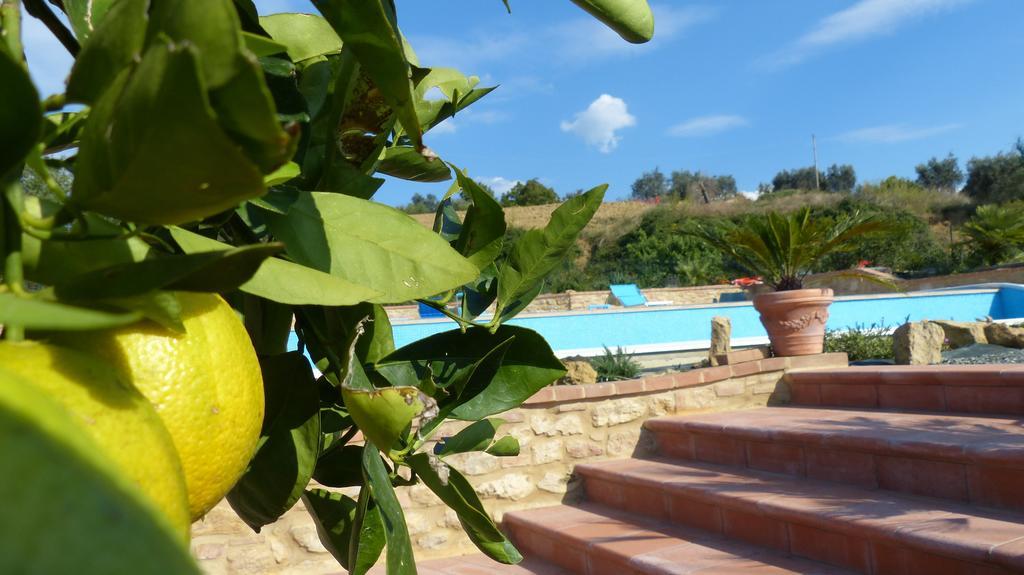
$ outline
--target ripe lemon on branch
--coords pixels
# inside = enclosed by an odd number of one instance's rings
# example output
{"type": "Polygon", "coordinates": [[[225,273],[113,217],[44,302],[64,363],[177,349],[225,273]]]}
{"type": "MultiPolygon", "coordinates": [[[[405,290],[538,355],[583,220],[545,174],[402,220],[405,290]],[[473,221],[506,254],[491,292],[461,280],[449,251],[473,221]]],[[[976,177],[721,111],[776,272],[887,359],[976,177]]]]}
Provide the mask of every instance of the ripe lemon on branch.
{"type": "Polygon", "coordinates": [[[103,455],[158,508],[183,539],[187,539],[190,522],[185,484],[181,465],[170,436],[153,407],[128,381],[110,366],[91,356],[74,350],[32,341],[0,343],[0,375],[11,374],[52,398],[66,410],[74,421],[95,441],[103,455]]]}
{"type": "MultiPolygon", "coordinates": [[[[117,451],[144,442],[151,429],[163,429],[151,407],[136,392],[118,393],[103,386],[89,385],[96,396],[79,402],[81,382],[68,383],[48,370],[36,369],[36,374],[49,383],[22,378],[5,370],[11,366],[6,355],[0,368],[0,451],[4,456],[0,487],[0,573],[40,574],[71,573],[82,575],[199,575],[199,570],[191,559],[183,536],[187,534],[188,520],[184,482],[179,468],[166,471],[168,486],[177,482],[177,499],[171,503],[184,525],[170,525],[168,508],[161,514],[138,488],[137,479],[113,458],[117,451]],[[131,414],[148,413],[155,426],[144,425],[125,437],[96,434],[104,423],[83,420],[81,408],[112,401],[115,417],[104,420],[129,422],[131,414]],[[56,385],[68,394],[54,394],[42,388],[56,385]]],[[[66,374],[85,365],[99,381],[110,382],[109,370],[97,362],[80,362],[73,352],[57,351],[50,356],[62,359],[62,367],[55,370],[66,374]]],[[[147,458],[177,462],[166,430],[147,458]]]]}
{"type": "Polygon", "coordinates": [[[177,294],[182,310],[181,317],[186,333],[178,334],[154,323],[144,322],[116,329],[81,333],[65,332],[59,336],[62,343],[101,357],[132,382],[143,395],[151,401],[169,431],[182,463],[188,491],[188,503],[192,521],[199,519],[223,498],[244,472],[257,447],[264,414],[263,382],[258,360],[246,330],[232,308],[219,295],[181,292],[177,294]]]}

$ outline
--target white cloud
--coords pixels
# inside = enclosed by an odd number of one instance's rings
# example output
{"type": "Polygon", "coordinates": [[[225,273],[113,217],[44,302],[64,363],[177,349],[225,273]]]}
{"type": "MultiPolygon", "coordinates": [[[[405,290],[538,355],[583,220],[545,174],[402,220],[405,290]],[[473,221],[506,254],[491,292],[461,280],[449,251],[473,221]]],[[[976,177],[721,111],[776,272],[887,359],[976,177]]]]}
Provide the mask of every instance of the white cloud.
{"type": "Polygon", "coordinates": [[[904,124],[894,124],[869,127],[850,131],[839,135],[835,139],[849,142],[894,143],[924,139],[961,128],[963,124],[949,124],[927,127],[911,127],[904,124]]]}
{"type": "Polygon", "coordinates": [[[499,176],[494,176],[496,177],[483,178],[477,180],[485,184],[495,191],[496,195],[500,196],[510,191],[513,187],[522,182],[519,180],[512,180],[499,176]]]}
{"type": "Polygon", "coordinates": [[[706,116],[696,117],[671,127],[668,131],[670,135],[680,137],[695,137],[712,135],[736,128],[748,125],[748,121],[741,116],[735,115],[710,115],[706,116]]]}
{"type": "Polygon", "coordinates": [[[603,153],[610,153],[618,144],[620,137],[616,132],[621,129],[636,125],[636,118],[629,113],[625,101],[607,94],[602,94],[583,111],[576,114],[575,118],[572,122],[562,121],[561,126],[562,131],[576,134],[583,139],[586,144],[596,146],[603,153]]]}
{"type": "Polygon", "coordinates": [[[861,0],[848,8],[830,15],[819,21],[815,27],[784,49],[761,59],[760,63],[774,68],[799,63],[818,50],[839,44],[859,41],[875,36],[894,33],[900,27],[914,20],[939,12],[948,11],[976,0],[861,0]]]}

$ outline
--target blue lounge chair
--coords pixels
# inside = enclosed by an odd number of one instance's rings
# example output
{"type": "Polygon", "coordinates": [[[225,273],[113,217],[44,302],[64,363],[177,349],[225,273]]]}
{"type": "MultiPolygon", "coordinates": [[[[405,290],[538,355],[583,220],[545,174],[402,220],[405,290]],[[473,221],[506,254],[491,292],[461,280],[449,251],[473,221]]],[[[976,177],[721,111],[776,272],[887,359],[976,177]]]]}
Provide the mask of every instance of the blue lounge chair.
{"type": "Polygon", "coordinates": [[[610,289],[614,297],[618,300],[620,304],[626,307],[643,306],[657,306],[672,305],[672,301],[648,301],[636,284],[611,284],[610,289]]]}
{"type": "Polygon", "coordinates": [[[642,306],[646,305],[647,301],[645,296],[641,292],[636,284],[611,284],[610,289],[614,297],[618,300],[620,304],[627,307],[642,306]]]}
{"type": "Polygon", "coordinates": [[[418,307],[419,317],[422,319],[435,318],[439,318],[446,317],[442,312],[432,307],[422,303],[418,303],[418,307]]]}

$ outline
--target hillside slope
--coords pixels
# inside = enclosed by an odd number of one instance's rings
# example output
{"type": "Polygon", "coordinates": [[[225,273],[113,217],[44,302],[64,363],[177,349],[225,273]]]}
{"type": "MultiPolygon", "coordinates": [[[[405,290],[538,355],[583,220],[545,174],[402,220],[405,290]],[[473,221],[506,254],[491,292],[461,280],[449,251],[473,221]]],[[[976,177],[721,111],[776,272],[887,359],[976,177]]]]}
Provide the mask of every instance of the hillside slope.
{"type": "MultiPolygon", "coordinates": [[[[604,228],[623,221],[638,222],[644,213],[653,208],[654,204],[635,201],[622,201],[618,202],[605,202],[599,209],[590,225],[591,228],[604,228]]],[[[559,204],[543,205],[505,208],[506,220],[510,228],[530,229],[543,227],[547,223],[551,213],[559,204]]],[[[434,214],[416,214],[411,216],[424,225],[429,227],[433,224],[434,214]]],[[[465,217],[465,212],[459,212],[461,217],[465,217]]]]}

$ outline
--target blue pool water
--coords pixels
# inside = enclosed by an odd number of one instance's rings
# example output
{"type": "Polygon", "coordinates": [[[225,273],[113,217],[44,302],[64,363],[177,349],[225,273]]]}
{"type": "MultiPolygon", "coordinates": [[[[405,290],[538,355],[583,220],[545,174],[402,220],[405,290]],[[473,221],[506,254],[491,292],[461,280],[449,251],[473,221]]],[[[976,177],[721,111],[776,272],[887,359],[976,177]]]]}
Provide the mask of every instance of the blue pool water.
{"type": "MultiPolygon", "coordinates": [[[[712,316],[728,316],[732,321],[733,345],[753,345],[768,342],[756,311],[749,302],[710,305],[545,314],[519,317],[508,323],[532,329],[542,334],[559,356],[600,354],[605,346],[611,348],[622,347],[630,353],[646,353],[708,348],[712,316]]],[[[1024,318],[1024,289],[1013,285],[994,289],[972,289],[879,296],[858,296],[837,298],[830,308],[829,329],[847,329],[860,325],[883,325],[893,328],[909,320],[938,319],[971,321],[988,316],[994,319],[1024,318]]],[[[394,322],[395,345],[399,347],[436,333],[456,328],[456,324],[447,319],[394,322]]]]}

